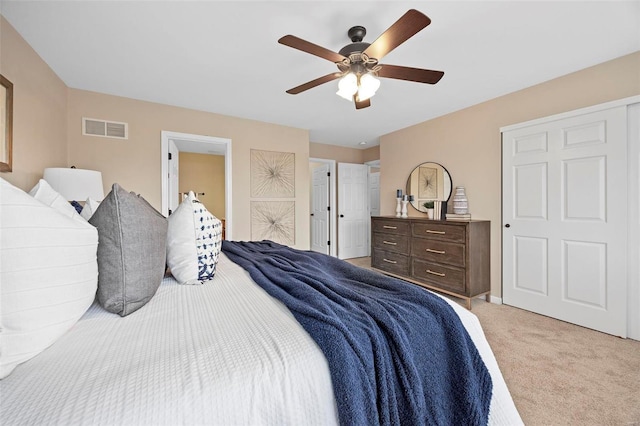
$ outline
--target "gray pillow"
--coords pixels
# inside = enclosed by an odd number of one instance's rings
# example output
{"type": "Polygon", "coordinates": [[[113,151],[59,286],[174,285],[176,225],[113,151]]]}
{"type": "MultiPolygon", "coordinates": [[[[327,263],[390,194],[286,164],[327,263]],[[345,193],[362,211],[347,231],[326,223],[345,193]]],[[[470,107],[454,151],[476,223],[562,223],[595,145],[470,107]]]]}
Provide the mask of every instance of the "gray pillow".
{"type": "Polygon", "coordinates": [[[155,294],[164,276],[166,256],[167,220],[146,201],[141,197],[126,191],[116,183],[112,185],[112,190],[99,205],[89,222],[98,229],[99,242],[97,251],[98,265],[98,301],[107,310],[125,317],[145,305],[155,294]]]}

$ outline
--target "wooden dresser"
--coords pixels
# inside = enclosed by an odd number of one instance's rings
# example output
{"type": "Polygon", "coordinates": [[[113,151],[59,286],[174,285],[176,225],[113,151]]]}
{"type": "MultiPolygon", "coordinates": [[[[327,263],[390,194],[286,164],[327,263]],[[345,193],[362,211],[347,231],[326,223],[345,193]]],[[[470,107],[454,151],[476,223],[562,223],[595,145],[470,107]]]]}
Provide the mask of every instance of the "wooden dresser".
{"type": "Polygon", "coordinates": [[[372,235],[372,267],[381,272],[441,292],[465,299],[467,303],[467,308],[471,310],[471,298],[490,293],[490,221],[475,220],[467,222],[430,220],[421,218],[400,218],[390,217],[371,217],[372,235]]]}

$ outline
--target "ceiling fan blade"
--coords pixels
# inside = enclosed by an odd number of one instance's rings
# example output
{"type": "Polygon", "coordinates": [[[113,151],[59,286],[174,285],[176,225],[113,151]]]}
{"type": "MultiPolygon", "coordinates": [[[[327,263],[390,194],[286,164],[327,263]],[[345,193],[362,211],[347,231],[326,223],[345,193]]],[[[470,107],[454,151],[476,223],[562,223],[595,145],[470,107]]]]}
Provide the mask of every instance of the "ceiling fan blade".
{"type": "Polygon", "coordinates": [[[342,55],[320,46],[304,40],[292,35],[285,35],[278,40],[279,43],[328,60],[335,63],[340,62],[347,58],[342,55]]]}
{"type": "Polygon", "coordinates": [[[380,36],[363,52],[371,58],[380,59],[411,37],[431,23],[431,20],[425,15],[415,9],[411,9],[400,18],[380,36]]]}
{"type": "Polygon", "coordinates": [[[383,64],[377,73],[379,77],[397,79],[430,84],[436,84],[443,76],[445,72],[439,71],[415,68],[400,66],[383,64]]]}
{"type": "Polygon", "coordinates": [[[357,100],[355,94],[354,97],[354,101],[356,110],[357,110],[369,107],[371,105],[370,98],[363,101],[361,101],[357,100]]]}
{"type": "Polygon", "coordinates": [[[341,77],[342,73],[336,72],[318,78],[298,86],[288,90],[286,92],[290,94],[297,94],[315,87],[319,85],[323,84],[341,77]]]}

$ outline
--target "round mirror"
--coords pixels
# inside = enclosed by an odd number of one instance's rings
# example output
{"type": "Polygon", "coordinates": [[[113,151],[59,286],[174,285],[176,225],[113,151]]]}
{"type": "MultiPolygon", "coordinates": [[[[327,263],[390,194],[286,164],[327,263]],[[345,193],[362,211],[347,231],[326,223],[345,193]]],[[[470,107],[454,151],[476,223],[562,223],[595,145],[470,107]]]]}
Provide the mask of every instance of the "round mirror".
{"type": "Polygon", "coordinates": [[[448,201],[451,195],[452,189],[452,180],[448,171],[441,164],[430,162],[426,162],[417,166],[411,173],[407,181],[406,188],[406,193],[413,196],[413,200],[409,202],[417,210],[421,212],[427,211],[423,204],[429,201],[448,201]]]}

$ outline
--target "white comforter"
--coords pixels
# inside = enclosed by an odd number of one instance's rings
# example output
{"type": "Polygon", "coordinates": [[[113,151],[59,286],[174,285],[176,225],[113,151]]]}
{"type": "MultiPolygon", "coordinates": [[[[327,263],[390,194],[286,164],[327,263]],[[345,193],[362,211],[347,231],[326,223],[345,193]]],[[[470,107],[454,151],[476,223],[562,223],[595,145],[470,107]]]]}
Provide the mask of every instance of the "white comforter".
{"type": "MultiPolygon", "coordinates": [[[[222,254],[214,280],[202,286],[181,286],[168,277],[147,306],[124,318],[107,312],[95,304],[71,330],[41,354],[16,368],[10,376],[0,382],[0,421],[6,425],[20,424],[193,425],[207,424],[326,425],[337,423],[337,415],[327,363],[319,348],[282,304],[269,296],[253,282],[245,271],[222,254]]],[[[490,416],[490,424],[514,425],[522,423],[476,316],[452,303],[475,342],[492,376],[494,388],[490,416]]]]}

